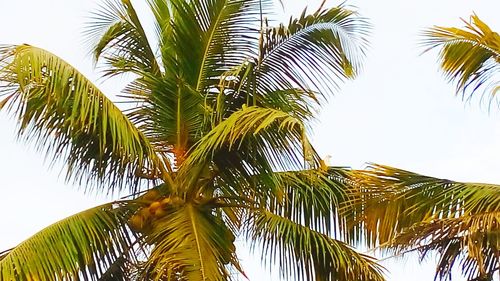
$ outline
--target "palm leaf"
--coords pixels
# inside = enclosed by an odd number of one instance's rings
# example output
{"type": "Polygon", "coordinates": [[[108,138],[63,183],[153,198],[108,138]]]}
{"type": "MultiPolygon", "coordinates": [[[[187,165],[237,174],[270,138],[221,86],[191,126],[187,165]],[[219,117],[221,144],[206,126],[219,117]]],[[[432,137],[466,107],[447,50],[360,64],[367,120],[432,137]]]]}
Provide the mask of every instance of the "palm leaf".
{"type": "Polygon", "coordinates": [[[383,280],[382,269],[372,258],[358,253],[347,245],[326,235],[269,212],[257,210],[254,215],[248,236],[256,243],[252,247],[263,247],[263,259],[272,264],[277,264],[284,278],[292,277],[297,280],[383,280]]]}
{"type": "Polygon", "coordinates": [[[105,0],[99,11],[93,14],[86,30],[86,35],[89,42],[95,43],[92,51],[94,59],[96,62],[103,57],[108,67],[104,73],[107,77],[122,73],[131,72],[141,75],[149,73],[158,75],[160,70],[154,51],[151,46],[137,14],[130,0],[105,0]]]}
{"type": "Polygon", "coordinates": [[[390,245],[396,253],[400,252],[419,251],[422,260],[438,251],[439,257],[439,261],[436,270],[436,279],[443,280],[452,280],[452,270],[456,263],[459,262],[464,276],[469,280],[479,279],[480,280],[487,280],[492,277],[495,272],[499,270],[498,266],[500,261],[498,254],[500,247],[500,231],[499,227],[500,219],[500,211],[474,215],[465,215],[455,218],[439,219],[418,223],[397,235],[390,245]]]}
{"type": "Polygon", "coordinates": [[[114,280],[118,281],[122,280],[123,281],[129,280],[126,274],[127,270],[126,263],[126,259],[124,258],[117,258],[116,261],[109,266],[108,270],[106,270],[99,279],[99,281],[110,281],[114,280]]]}
{"type": "Polygon", "coordinates": [[[95,280],[101,276],[118,260],[130,252],[134,239],[128,231],[125,221],[127,209],[122,203],[108,203],[82,212],[60,221],[44,229],[6,253],[0,261],[0,280],[73,280],[81,278],[95,280]]]}
{"type": "Polygon", "coordinates": [[[255,19],[260,14],[259,3],[268,1],[256,0],[245,1],[237,0],[218,0],[214,1],[196,1],[196,10],[203,11],[206,15],[198,17],[201,19],[200,24],[205,32],[201,59],[200,68],[196,85],[196,90],[201,90],[215,83],[208,84],[209,79],[218,79],[223,71],[240,64],[247,58],[254,54],[257,46],[257,37],[258,31],[255,25],[255,19]]]}
{"type": "Polygon", "coordinates": [[[218,79],[222,72],[233,66],[239,65],[254,52],[257,42],[258,33],[255,23],[259,13],[259,6],[260,0],[243,1],[239,0],[232,0],[188,1],[176,0],[171,2],[174,18],[172,22],[172,36],[169,42],[173,49],[171,53],[173,57],[167,59],[173,67],[171,71],[179,73],[190,86],[197,91],[205,90],[210,86],[217,85],[218,79]]]}
{"type": "MultiPolygon", "coordinates": [[[[216,126],[198,142],[190,152],[189,156],[180,171],[182,173],[192,172],[193,167],[205,164],[213,160],[220,160],[218,170],[223,173],[231,173],[235,170],[224,170],[226,167],[230,169],[240,167],[239,171],[244,173],[246,177],[257,174],[271,173],[276,169],[287,170],[291,168],[303,168],[306,162],[315,166],[319,160],[306,135],[304,127],[300,120],[283,111],[252,106],[242,108],[216,126]],[[243,162],[236,160],[244,155],[248,155],[249,159],[259,159],[260,161],[243,162]],[[236,151],[233,155],[237,158],[228,165],[221,164],[228,161],[228,153],[236,151]],[[225,159],[218,159],[219,154],[225,159]]],[[[194,181],[197,177],[183,177],[194,181]]],[[[193,182],[186,186],[192,186],[193,182]]]]}
{"type": "Polygon", "coordinates": [[[215,90],[222,73],[232,66],[242,63],[256,45],[256,36],[252,39],[251,33],[258,33],[251,25],[258,8],[257,1],[225,0],[201,1],[172,1],[166,6],[156,1],[151,1],[150,5],[155,16],[160,45],[160,51],[165,68],[165,79],[151,78],[145,80],[151,90],[150,105],[150,114],[158,130],[152,133],[170,144],[169,150],[174,156],[177,166],[183,162],[187,152],[199,139],[208,130],[203,118],[208,115],[204,103],[205,98],[215,90]],[[164,23],[165,19],[169,19],[169,24],[164,23]]]}
{"type": "Polygon", "coordinates": [[[463,183],[429,177],[390,167],[373,164],[368,171],[355,171],[353,178],[359,191],[358,207],[351,211],[354,232],[359,233],[354,237],[360,237],[364,234],[365,240],[371,247],[380,244],[384,248],[397,254],[402,254],[408,251],[419,250],[424,255],[436,249],[442,258],[436,273],[436,278],[447,279],[456,260],[462,260],[462,272],[471,279],[474,274],[482,276],[489,274],[498,260],[498,255],[493,254],[499,250],[498,212],[500,211],[499,185],[471,183],[463,183]]]}
{"type": "Polygon", "coordinates": [[[464,29],[452,27],[442,27],[436,26],[425,31],[423,44],[429,49],[440,48],[439,60],[441,67],[447,78],[451,81],[456,81],[457,87],[457,92],[463,92],[464,97],[468,91],[471,96],[476,92],[490,93],[492,99],[500,88],[500,80],[498,76],[500,69],[500,35],[492,30],[475,14],[471,16],[470,22],[464,21],[465,25],[464,29]]]}
{"type": "Polygon", "coordinates": [[[147,263],[147,272],[153,272],[157,274],[156,281],[162,276],[169,276],[180,275],[188,280],[228,280],[230,277],[227,265],[240,268],[234,252],[234,235],[226,228],[221,219],[212,214],[202,205],[186,203],[177,207],[155,223],[151,232],[146,238],[148,242],[154,246],[147,263]]]}
{"type": "Polygon", "coordinates": [[[182,81],[167,79],[151,78],[144,79],[135,85],[141,87],[145,93],[143,97],[143,106],[133,110],[129,113],[130,118],[142,128],[149,137],[161,145],[158,149],[174,155],[175,165],[177,167],[183,162],[190,147],[200,139],[204,128],[204,119],[205,114],[203,106],[203,98],[201,94],[182,81]]]}
{"type": "Polygon", "coordinates": [[[206,102],[211,108],[211,120],[213,124],[217,124],[239,109],[244,105],[249,106],[253,105],[263,107],[276,109],[292,114],[304,122],[313,118],[315,111],[319,106],[318,94],[312,91],[291,87],[263,93],[257,93],[255,89],[257,81],[255,66],[251,61],[245,61],[244,63],[225,72],[220,79],[217,95],[211,95],[206,98],[206,102]]]}
{"type": "Polygon", "coordinates": [[[309,89],[330,91],[339,79],[354,77],[360,68],[361,59],[364,54],[366,46],[367,22],[358,16],[356,12],[340,7],[328,9],[320,9],[313,14],[307,15],[305,10],[299,18],[295,19],[291,18],[288,26],[282,25],[275,28],[268,27],[264,30],[257,69],[259,92],[265,93],[281,89],[292,88],[296,85],[305,90],[309,91],[309,89]]]}
{"type": "Polygon", "coordinates": [[[339,217],[339,207],[349,198],[348,194],[349,190],[344,182],[337,180],[336,177],[347,177],[350,170],[343,168],[331,167],[326,170],[321,169],[281,172],[275,173],[276,181],[270,181],[268,176],[262,175],[258,175],[258,180],[261,184],[261,188],[257,190],[256,194],[257,198],[262,194],[262,199],[256,199],[260,206],[264,206],[273,213],[317,231],[331,235],[341,230],[342,218],[339,217]],[[268,192],[270,188],[273,192],[268,192]]]}
{"type": "Polygon", "coordinates": [[[156,156],[148,140],[100,90],[69,64],[47,51],[27,45],[3,47],[0,51],[0,81],[2,82],[1,95],[6,96],[4,107],[18,118],[20,125],[18,134],[35,143],[40,150],[45,149],[47,154],[52,156],[54,161],[61,159],[67,164],[67,179],[73,179],[89,189],[93,187],[84,179],[90,179],[100,186],[105,185],[111,191],[115,188],[123,188],[123,183],[128,183],[130,188],[134,189],[138,180],[135,173],[144,169],[155,171],[156,156]]]}
{"type": "Polygon", "coordinates": [[[173,9],[169,2],[164,0],[147,0],[148,3],[155,20],[154,21],[157,42],[161,61],[164,67],[169,65],[167,59],[172,57],[173,44],[171,44],[173,31],[171,21],[174,17],[173,9]]]}

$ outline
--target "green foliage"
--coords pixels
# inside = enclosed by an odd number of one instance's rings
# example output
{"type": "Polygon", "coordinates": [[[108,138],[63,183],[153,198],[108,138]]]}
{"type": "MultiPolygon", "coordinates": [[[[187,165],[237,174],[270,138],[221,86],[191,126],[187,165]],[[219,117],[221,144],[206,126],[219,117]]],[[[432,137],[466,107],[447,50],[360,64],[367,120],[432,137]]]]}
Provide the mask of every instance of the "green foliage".
{"type": "Polygon", "coordinates": [[[290,83],[297,85],[301,88],[307,90],[312,88],[321,89],[330,92],[332,86],[336,85],[337,78],[353,78],[361,66],[361,62],[367,43],[366,39],[368,24],[363,20],[358,19],[355,12],[340,7],[331,9],[319,9],[315,13],[308,15],[305,9],[299,19],[291,18],[287,26],[282,24],[275,28],[266,26],[263,35],[258,65],[260,72],[263,91],[270,91],[283,87],[288,88],[290,83]],[[323,71],[328,68],[331,72],[323,71]]]}

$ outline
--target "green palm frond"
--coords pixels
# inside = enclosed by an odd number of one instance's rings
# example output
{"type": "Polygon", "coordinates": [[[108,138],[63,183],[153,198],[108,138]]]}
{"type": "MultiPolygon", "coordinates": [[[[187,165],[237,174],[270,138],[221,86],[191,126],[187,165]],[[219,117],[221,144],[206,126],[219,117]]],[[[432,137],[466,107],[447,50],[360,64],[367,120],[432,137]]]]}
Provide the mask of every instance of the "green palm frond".
{"type": "Polygon", "coordinates": [[[240,110],[234,113],[215,127],[206,137],[207,146],[209,149],[204,153],[210,153],[210,152],[227,145],[229,150],[236,149],[247,136],[258,135],[273,124],[279,124],[278,128],[284,132],[294,132],[298,130],[301,134],[305,126],[298,119],[285,112],[273,109],[254,106],[248,107],[244,106],[240,110]]]}
{"type": "Polygon", "coordinates": [[[465,28],[463,29],[452,27],[433,27],[424,32],[425,39],[422,43],[430,49],[440,48],[439,60],[443,71],[448,79],[457,83],[457,92],[463,92],[464,98],[467,91],[471,95],[480,91],[490,94],[492,99],[500,90],[500,78],[498,74],[500,71],[500,35],[489,27],[474,14],[471,17],[469,22],[465,21],[465,28]]]}
{"type": "Polygon", "coordinates": [[[255,64],[250,61],[245,61],[244,63],[225,72],[220,79],[217,95],[211,95],[206,98],[206,103],[211,106],[211,123],[217,124],[239,109],[244,105],[248,106],[252,105],[276,109],[289,113],[297,117],[304,122],[311,120],[319,106],[319,100],[315,92],[292,87],[263,93],[257,93],[255,89],[257,81],[255,64]]]}
{"type": "Polygon", "coordinates": [[[159,75],[160,68],[156,59],[154,51],[151,46],[137,14],[130,0],[106,0],[99,11],[93,14],[86,30],[86,35],[89,41],[95,43],[92,52],[95,62],[103,58],[107,66],[104,72],[105,76],[113,76],[121,73],[132,72],[141,75],[148,73],[159,75]]]}
{"type": "Polygon", "coordinates": [[[147,84],[151,92],[148,105],[149,113],[155,123],[153,133],[171,145],[170,150],[175,156],[177,165],[182,163],[190,147],[196,143],[205,132],[209,130],[204,119],[209,113],[204,103],[205,98],[215,92],[221,75],[228,69],[235,65],[241,64],[256,46],[257,39],[252,37],[251,33],[258,33],[252,25],[258,9],[257,1],[222,0],[210,1],[182,1],[178,0],[169,2],[168,8],[154,0],[150,4],[156,19],[156,24],[160,37],[160,51],[165,67],[165,78],[151,77],[145,78],[143,83],[147,84]],[[158,21],[171,19],[168,25],[158,21]]]}
{"type": "Polygon", "coordinates": [[[177,164],[180,164],[188,149],[201,138],[201,135],[204,130],[204,119],[205,113],[203,105],[203,98],[200,92],[195,91],[182,81],[175,81],[158,77],[145,77],[135,80],[127,86],[124,91],[135,102],[139,101],[139,105],[132,108],[127,111],[127,115],[133,123],[137,125],[157,148],[156,150],[175,155],[177,164]]]}
{"type": "Polygon", "coordinates": [[[328,9],[320,9],[313,14],[307,15],[305,10],[298,19],[291,18],[288,26],[282,25],[275,28],[268,27],[264,30],[258,65],[258,74],[259,91],[266,92],[290,88],[296,85],[305,90],[309,91],[309,89],[331,91],[333,86],[341,79],[355,77],[361,65],[361,60],[364,55],[367,43],[366,38],[368,27],[367,22],[358,16],[356,12],[340,7],[328,9]]]}
{"type": "Polygon", "coordinates": [[[187,280],[231,280],[229,267],[240,269],[238,260],[235,255],[234,236],[219,217],[212,215],[204,209],[209,207],[202,204],[184,203],[172,210],[164,217],[153,224],[151,232],[146,238],[148,242],[154,245],[152,252],[149,258],[146,271],[159,277],[179,274],[187,280]]]}
{"type": "Polygon", "coordinates": [[[337,234],[340,229],[341,219],[338,212],[339,208],[348,198],[348,194],[349,190],[344,183],[335,179],[338,176],[346,177],[350,170],[342,168],[331,167],[326,170],[321,169],[281,172],[275,173],[276,181],[272,182],[265,177],[261,184],[261,188],[255,193],[266,195],[261,199],[256,200],[260,205],[264,206],[273,213],[310,228],[328,235],[337,234]],[[272,192],[264,190],[274,186],[272,192]]]}
{"type": "Polygon", "coordinates": [[[436,272],[436,278],[447,279],[454,264],[457,259],[462,261],[462,271],[465,276],[483,275],[491,273],[499,259],[497,254],[500,245],[499,237],[500,186],[491,184],[463,183],[429,177],[386,166],[372,165],[369,170],[354,172],[353,180],[359,190],[358,207],[353,211],[352,230],[363,233],[367,243],[371,246],[378,245],[396,254],[402,254],[408,251],[418,250],[424,255],[435,250],[440,254],[441,260],[436,272]]]}
{"type": "Polygon", "coordinates": [[[196,10],[203,11],[207,14],[200,18],[207,19],[201,21],[200,24],[205,32],[203,43],[204,50],[202,52],[200,68],[196,85],[197,90],[206,89],[207,86],[213,86],[214,83],[207,83],[207,80],[213,79],[217,80],[223,72],[232,67],[240,64],[251,55],[255,55],[255,50],[257,46],[257,38],[258,30],[256,29],[255,20],[260,13],[259,6],[262,2],[267,3],[270,1],[256,0],[243,1],[239,0],[217,0],[215,1],[196,1],[196,10]]]}
{"type": "Polygon", "coordinates": [[[130,264],[126,258],[122,256],[123,257],[118,257],[114,262],[110,264],[107,270],[100,276],[98,280],[101,281],[125,281],[130,280],[129,275],[133,275],[132,274],[128,272],[131,271],[130,264]]]}
{"type": "Polygon", "coordinates": [[[85,179],[89,179],[101,186],[106,186],[108,192],[127,184],[131,190],[135,189],[137,181],[136,172],[145,169],[154,171],[156,160],[155,153],[148,140],[102,92],[73,67],[58,57],[44,50],[27,45],[3,47],[0,51],[0,82],[2,86],[0,92],[4,99],[3,109],[12,112],[20,124],[19,134],[28,141],[35,142],[38,148],[47,152],[55,161],[63,157],[67,166],[67,178],[72,179],[90,189],[85,179]]]}
{"type": "Polygon", "coordinates": [[[170,5],[168,1],[162,0],[147,0],[149,6],[154,17],[154,22],[156,37],[158,45],[158,51],[160,56],[160,60],[164,67],[168,67],[169,63],[167,59],[172,57],[173,47],[175,47],[171,44],[173,28],[172,29],[171,21],[174,17],[172,6],[170,5]]]}
{"type": "Polygon", "coordinates": [[[75,280],[81,278],[95,280],[95,278],[103,275],[116,261],[129,254],[135,239],[129,232],[126,223],[127,206],[117,202],[102,205],[82,212],[62,220],[44,229],[9,251],[5,255],[0,261],[0,280],[75,280]]]}
{"type": "Polygon", "coordinates": [[[0,261],[4,259],[9,253],[12,249],[7,249],[9,250],[5,250],[1,252],[0,253],[0,261]]]}
{"type": "Polygon", "coordinates": [[[253,247],[263,247],[263,259],[271,265],[276,263],[284,278],[292,277],[296,280],[337,280],[341,281],[360,280],[385,280],[382,274],[382,268],[370,257],[358,253],[347,245],[326,235],[272,213],[258,210],[253,215],[251,230],[248,235],[253,242],[253,247]]]}
{"type": "MultiPolygon", "coordinates": [[[[306,161],[315,166],[319,162],[319,158],[313,149],[306,135],[304,124],[298,119],[285,112],[273,109],[253,106],[245,107],[236,112],[216,126],[198,142],[190,152],[189,156],[184,164],[183,172],[189,171],[200,163],[206,163],[207,159],[212,159],[219,153],[225,154],[232,151],[237,151],[240,155],[252,149],[253,158],[260,157],[261,162],[255,164],[268,170],[255,171],[248,173],[272,173],[274,169],[287,170],[291,168],[303,168],[306,161]]],[[[245,166],[256,167],[253,161],[241,165],[245,166]]]]}
{"type": "Polygon", "coordinates": [[[248,1],[232,0],[188,1],[176,0],[170,2],[176,19],[172,23],[172,37],[169,43],[173,47],[172,57],[166,60],[174,67],[170,70],[181,76],[193,89],[200,91],[216,84],[219,76],[229,68],[240,64],[256,50],[258,32],[255,23],[259,13],[259,4],[261,0],[252,0],[248,1]]]}

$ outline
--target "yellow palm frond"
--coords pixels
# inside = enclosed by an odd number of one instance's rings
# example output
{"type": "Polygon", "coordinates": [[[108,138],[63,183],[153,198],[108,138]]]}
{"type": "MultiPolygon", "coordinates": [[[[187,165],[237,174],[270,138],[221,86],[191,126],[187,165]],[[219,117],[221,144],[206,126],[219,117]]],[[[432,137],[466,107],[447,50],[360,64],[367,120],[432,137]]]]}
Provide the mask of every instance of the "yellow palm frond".
{"type": "Polygon", "coordinates": [[[466,28],[444,27],[438,26],[431,28],[424,32],[425,39],[422,43],[430,49],[440,48],[439,60],[443,71],[450,81],[456,81],[457,85],[457,92],[463,92],[465,98],[468,91],[470,95],[480,91],[490,95],[493,99],[500,88],[500,35],[494,31],[475,14],[470,17],[470,21],[464,21],[466,28]]]}
{"type": "Polygon", "coordinates": [[[424,256],[437,251],[440,261],[436,271],[436,277],[442,280],[448,280],[456,260],[460,260],[463,274],[469,278],[483,278],[498,270],[500,237],[500,186],[489,184],[457,182],[425,176],[395,168],[379,165],[373,165],[367,170],[353,172],[351,180],[358,193],[353,195],[357,198],[356,208],[350,210],[353,214],[350,220],[350,231],[358,235],[354,237],[363,237],[370,246],[378,246],[396,254],[401,254],[417,250],[424,256]]]}

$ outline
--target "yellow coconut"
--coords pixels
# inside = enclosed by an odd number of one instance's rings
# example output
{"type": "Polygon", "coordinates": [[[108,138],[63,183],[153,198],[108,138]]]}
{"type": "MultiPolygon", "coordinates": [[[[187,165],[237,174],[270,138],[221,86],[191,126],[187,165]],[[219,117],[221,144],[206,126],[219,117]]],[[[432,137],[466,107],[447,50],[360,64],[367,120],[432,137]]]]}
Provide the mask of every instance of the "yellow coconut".
{"type": "Polygon", "coordinates": [[[132,230],[136,231],[140,231],[143,229],[144,225],[144,217],[140,215],[136,214],[137,215],[133,215],[129,220],[129,225],[132,230]]]}
{"type": "Polygon", "coordinates": [[[141,215],[142,215],[145,221],[151,216],[151,214],[149,210],[149,208],[145,207],[143,208],[139,211],[140,216],[141,215]]]}
{"type": "Polygon", "coordinates": [[[149,211],[151,214],[155,214],[156,210],[161,208],[161,206],[160,202],[156,201],[152,203],[151,203],[149,207],[149,211]]]}
{"type": "Polygon", "coordinates": [[[160,203],[163,208],[168,206],[169,204],[170,206],[171,200],[168,196],[167,198],[164,198],[163,201],[162,199],[160,203]]]}
{"type": "Polygon", "coordinates": [[[160,218],[165,216],[168,213],[162,208],[158,208],[157,210],[156,208],[155,214],[154,214],[156,218],[160,218]]]}

